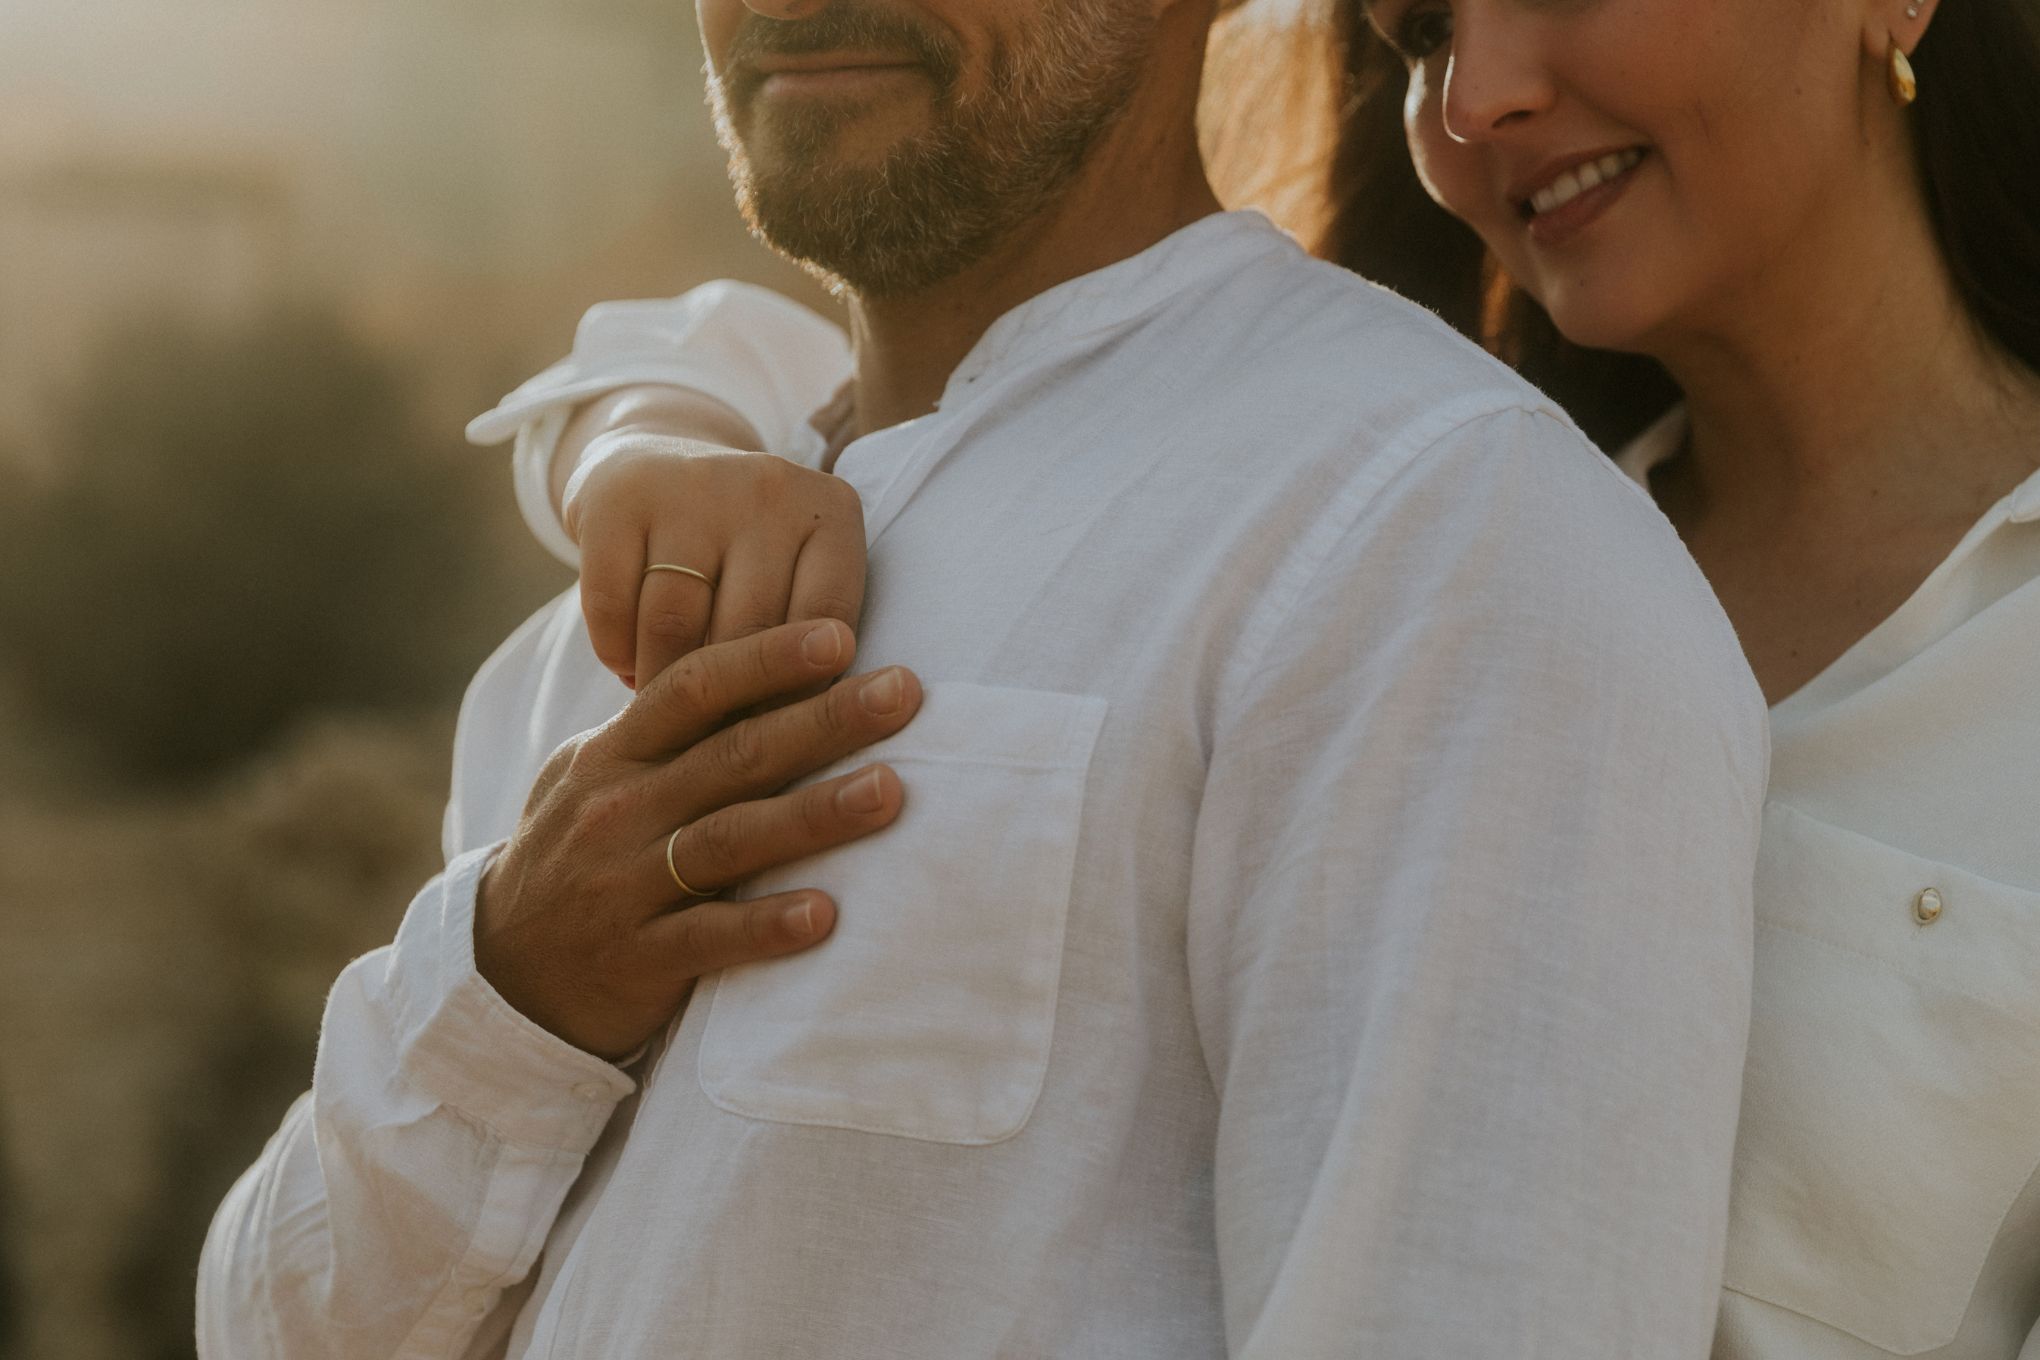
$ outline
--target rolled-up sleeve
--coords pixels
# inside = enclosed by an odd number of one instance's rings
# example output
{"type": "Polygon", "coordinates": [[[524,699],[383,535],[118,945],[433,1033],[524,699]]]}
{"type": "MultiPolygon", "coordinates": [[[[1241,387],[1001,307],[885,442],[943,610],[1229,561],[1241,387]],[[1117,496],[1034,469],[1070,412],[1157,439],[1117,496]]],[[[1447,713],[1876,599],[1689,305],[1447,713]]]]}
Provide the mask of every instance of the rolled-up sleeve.
{"type": "Polygon", "coordinates": [[[1469,421],[1417,455],[1335,535],[1221,722],[1199,826],[1189,939],[1196,1017],[1222,1104],[1214,1187],[1230,1353],[1259,1360],[1362,1355],[1388,1360],[1473,1356],[1703,1359],[1717,1304],[1750,988],[1752,876],[1767,758],[1763,705],[1717,605],[1662,519],[1553,416],[1521,410],[1469,421]]]}
{"type": "Polygon", "coordinates": [[[633,1083],[620,1069],[558,1040],[519,1015],[475,972],[472,952],[473,902],[488,850],[459,857],[413,901],[394,945],[360,958],[341,975],[327,1003],[311,1092],[298,1101],[256,1164],[240,1180],[217,1213],[202,1259],[198,1289],[198,1351],[209,1360],[461,1357],[508,1322],[505,1292],[524,1281],[587,1154],[633,1083]]]}

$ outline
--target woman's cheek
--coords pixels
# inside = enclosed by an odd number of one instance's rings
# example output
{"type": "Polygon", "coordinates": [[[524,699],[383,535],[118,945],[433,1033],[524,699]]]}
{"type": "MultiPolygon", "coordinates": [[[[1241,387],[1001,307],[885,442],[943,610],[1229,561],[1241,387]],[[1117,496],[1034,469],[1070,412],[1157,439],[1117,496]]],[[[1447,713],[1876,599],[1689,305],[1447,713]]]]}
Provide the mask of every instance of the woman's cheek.
{"type": "Polygon", "coordinates": [[[1440,161],[1438,141],[1443,139],[1442,126],[1436,123],[1436,105],[1430,94],[1428,78],[1423,67],[1417,67],[1411,74],[1403,109],[1403,120],[1407,144],[1420,182],[1432,200],[1451,208],[1439,179],[1440,161]]]}
{"type": "Polygon", "coordinates": [[[1426,67],[1419,67],[1412,75],[1404,109],[1404,125],[1412,161],[1423,188],[1436,203],[1478,230],[1482,229],[1481,206],[1476,195],[1480,184],[1477,149],[1454,142],[1444,129],[1440,103],[1426,67]]]}

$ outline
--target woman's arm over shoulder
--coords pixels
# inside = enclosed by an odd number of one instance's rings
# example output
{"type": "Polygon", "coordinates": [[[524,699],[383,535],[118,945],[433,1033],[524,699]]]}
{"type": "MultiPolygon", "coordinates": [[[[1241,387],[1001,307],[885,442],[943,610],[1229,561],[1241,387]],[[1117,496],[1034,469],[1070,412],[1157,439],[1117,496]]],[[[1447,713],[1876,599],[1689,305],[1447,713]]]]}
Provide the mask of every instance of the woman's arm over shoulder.
{"type": "Polygon", "coordinates": [[[862,509],[846,484],[816,469],[822,445],[808,421],[835,396],[851,372],[848,344],[835,325],[768,290],[721,281],[673,300],[601,304],[584,318],[572,356],[520,388],[469,428],[478,441],[516,436],[515,477],[519,503],[536,538],[582,573],[581,598],[592,646],[603,665],[634,687],[699,645],[740,637],[789,619],[832,617],[856,625],[864,588],[862,509]]]}
{"type": "MultiPolygon", "coordinates": [[[[801,429],[850,377],[851,358],[847,339],[837,325],[768,289],[724,280],[701,286],[677,298],[600,303],[583,316],[571,355],[521,385],[467,427],[471,442],[493,445],[514,439],[519,502],[536,537],[570,565],[579,565],[579,549],[560,523],[558,494],[578,460],[562,456],[561,440],[585,404],[628,388],[680,389],[692,393],[699,404],[686,418],[703,417],[704,429],[680,428],[664,431],[708,440],[730,431],[752,433],[757,448],[783,454],[799,446],[801,429]]],[[[581,446],[609,423],[581,421],[581,446]]]]}

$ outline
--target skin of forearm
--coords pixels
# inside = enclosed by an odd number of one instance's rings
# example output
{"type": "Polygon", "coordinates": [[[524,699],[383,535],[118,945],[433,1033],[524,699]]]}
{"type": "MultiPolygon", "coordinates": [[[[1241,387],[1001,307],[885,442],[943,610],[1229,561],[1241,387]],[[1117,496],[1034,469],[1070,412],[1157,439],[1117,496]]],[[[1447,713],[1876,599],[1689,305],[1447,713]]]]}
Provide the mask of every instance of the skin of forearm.
{"type": "Polygon", "coordinates": [[[755,431],[727,405],[696,391],[664,385],[643,384],[622,388],[594,399],[577,408],[556,445],[550,469],[550,493],[555,514],[563,514],[565,489],[592,441],[600,435],[623,431],[688,438],[727,448],[756,451],[761,441],[755,431]]]}

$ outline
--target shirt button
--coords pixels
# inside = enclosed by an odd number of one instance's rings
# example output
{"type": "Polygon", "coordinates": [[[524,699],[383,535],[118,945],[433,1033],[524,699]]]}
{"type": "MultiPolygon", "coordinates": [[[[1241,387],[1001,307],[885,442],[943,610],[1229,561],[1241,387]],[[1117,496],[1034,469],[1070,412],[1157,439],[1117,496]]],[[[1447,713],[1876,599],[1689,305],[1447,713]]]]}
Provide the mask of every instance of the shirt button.
{"type": "Polygon", "coordinates": [[[573,1087],[573,1094],[579,1099],[585,1102],[594,1103],[604,1098],[607,1094],[605,1086],[595,1083],[584,1083],[573,1087]]]}
{"type": "Polygon", "coordinates": [[[1930,887],[1921,891],[1914,900],[1913,909],[1916,920],[1922,925],[1930,925],[1937,921],[1943,913],[1945,903],[1942,894],[1937,889],[1930,887]]]}

